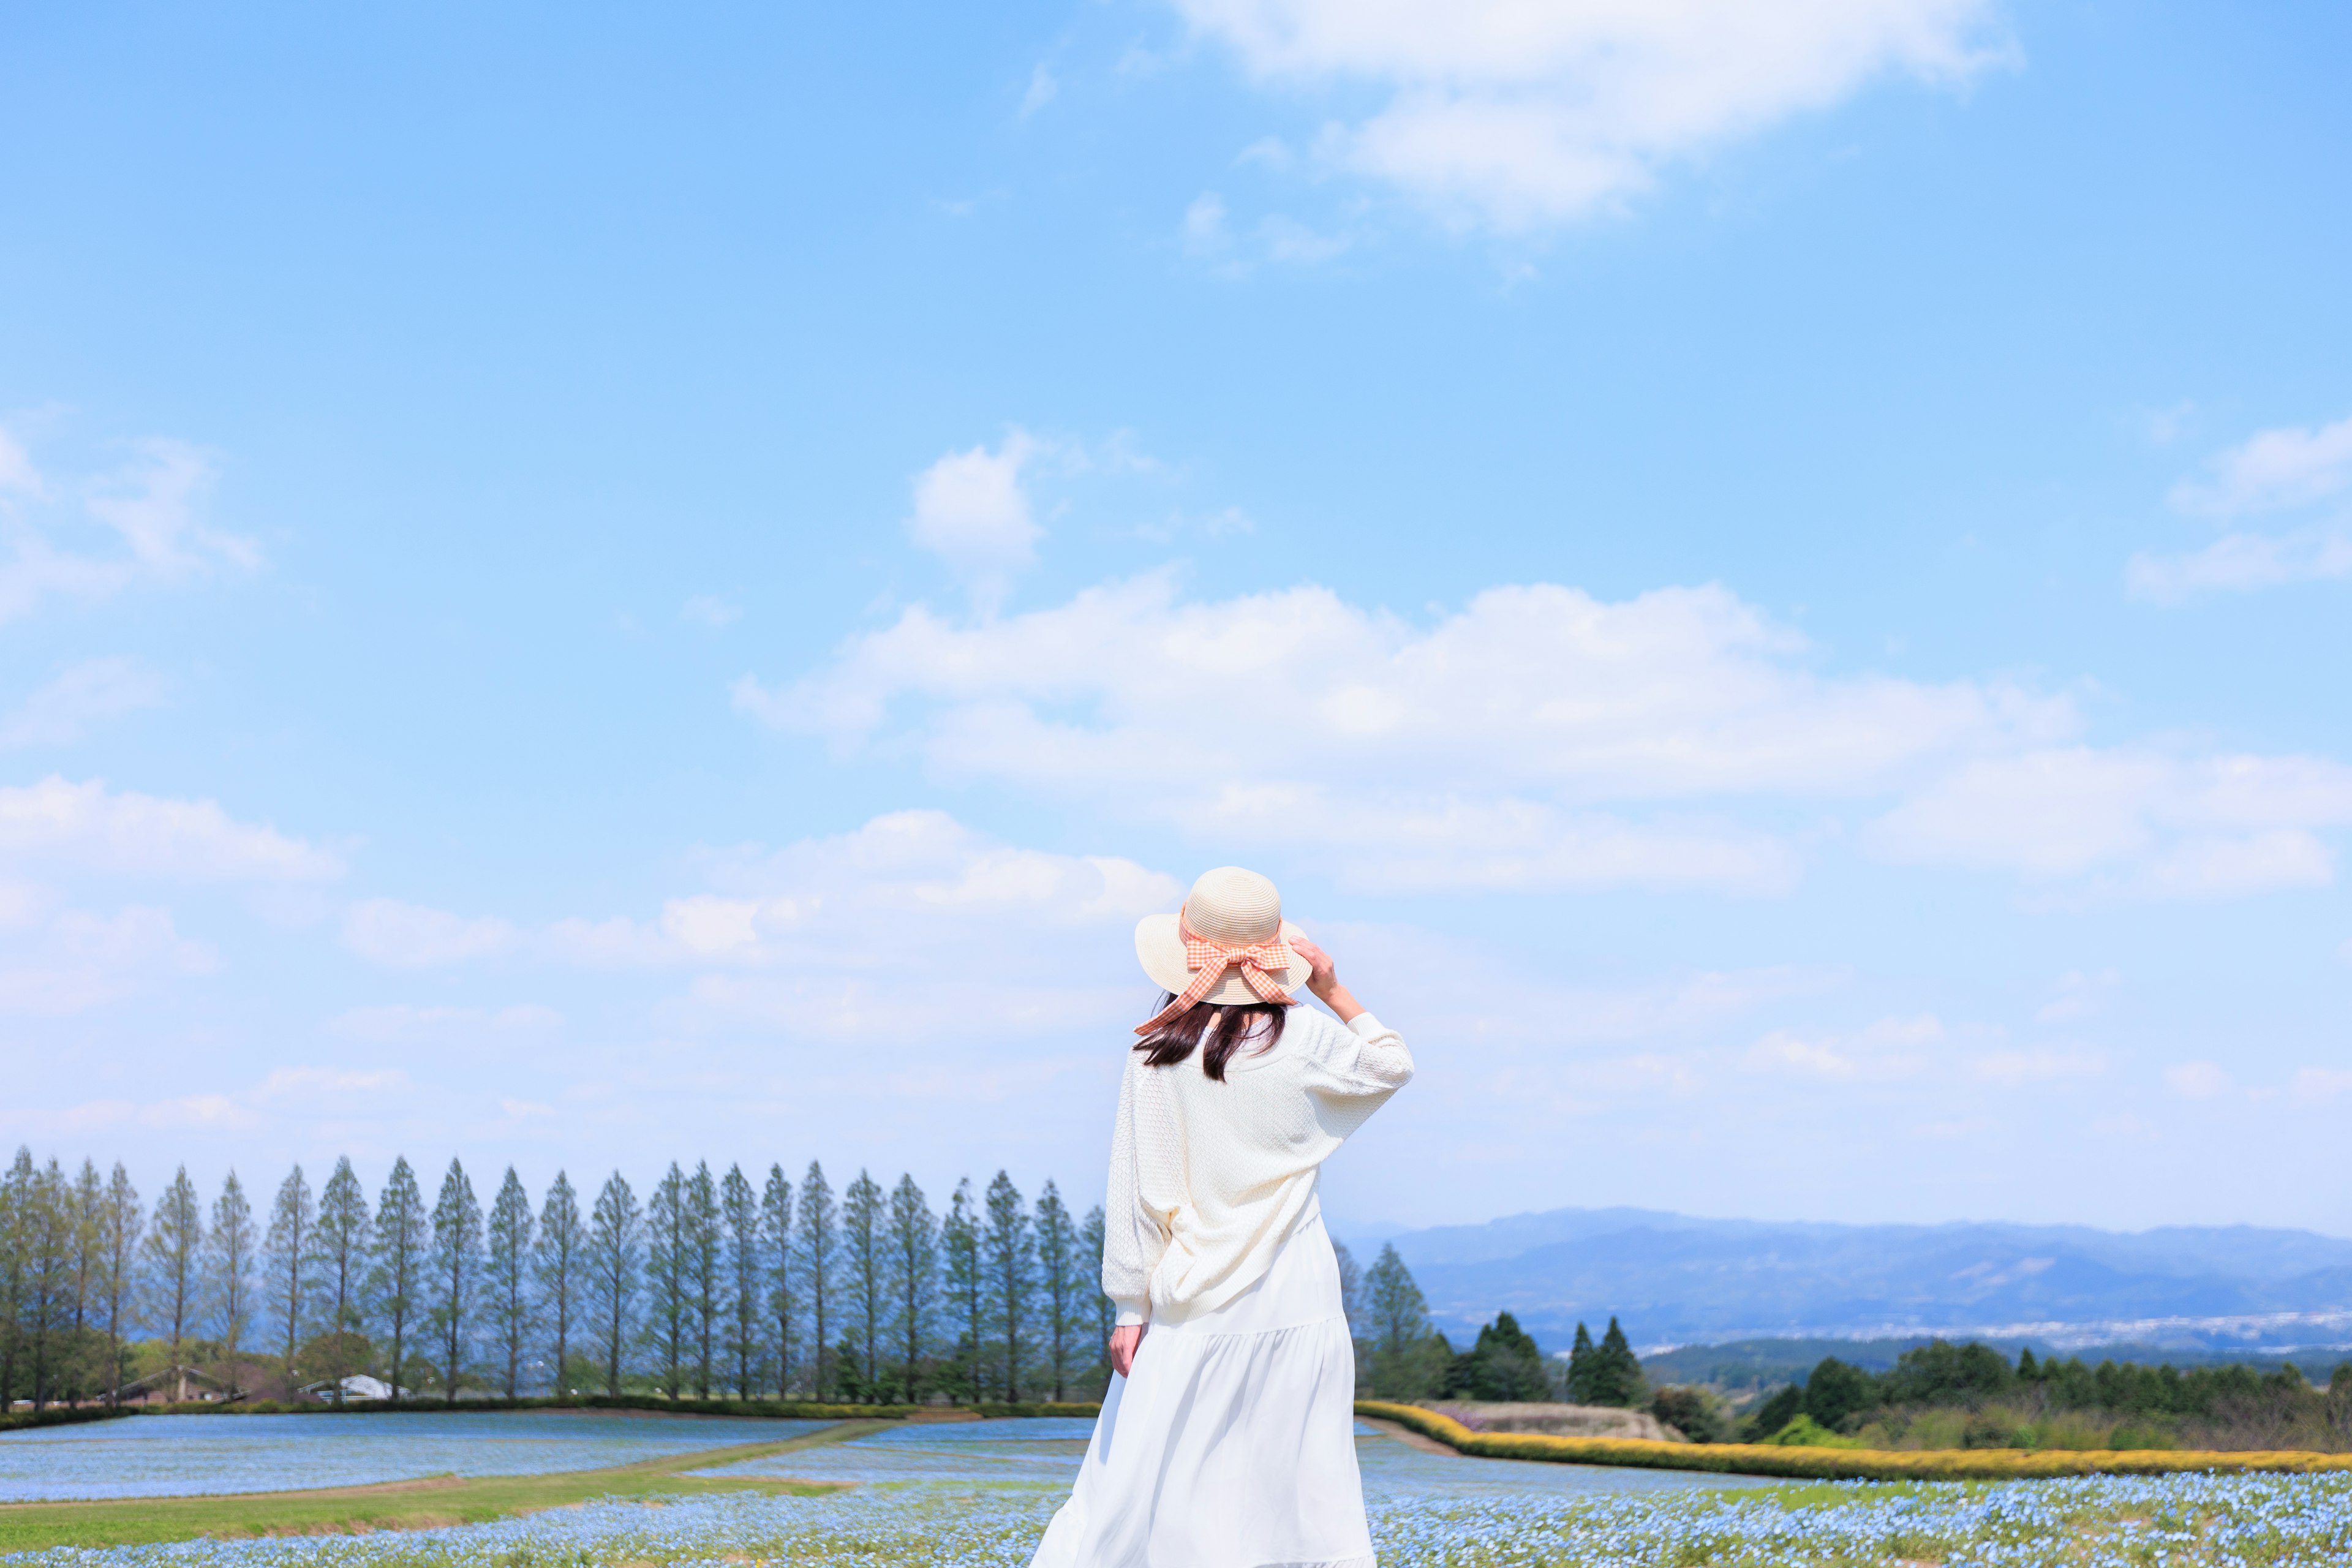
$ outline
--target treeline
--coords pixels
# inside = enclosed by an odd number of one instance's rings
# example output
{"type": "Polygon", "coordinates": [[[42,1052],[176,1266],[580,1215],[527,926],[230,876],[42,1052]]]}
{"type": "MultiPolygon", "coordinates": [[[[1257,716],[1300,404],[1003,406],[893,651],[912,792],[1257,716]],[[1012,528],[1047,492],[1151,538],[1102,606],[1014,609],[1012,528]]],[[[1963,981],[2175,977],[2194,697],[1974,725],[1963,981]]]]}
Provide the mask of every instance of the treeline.
{"type": "Polygon", "coordinates": [[[1362,1396],[1409,1403],[1445,1400],[1488,1402],[1548,1402],[1645,1410],[1696,1443],[1728,1441],[1734,1433],[1728,1406],[1716,1392],[1698,1386],[1652,1384],[1614,1315],[1597,1342],[1586,1324],[1579,1322],[1568,1357],[1547,1356],[1507,1310],[1482,1328],[1471,1346],[1458,1351],[1432,1323],[1424,1296],[1391,1245],[1360,1276],[1340,1247],[1342,1276],[1357,1341],[1358,1390],[1362,1396]]]}
{"type": "Polygon", "coordinates": [[[795,1184],[775,1164],[762,1177],[672,1163],[642,1197],[617,1171],[590,1197],[560,1172],[536,1202],[510,1166],[485,1205],[463,1163],[453,1159],[430,1198],[404,1157],[372,1198],[345,1158],[316,1189],[298,1165],[258,1211],[234,1171],[207,1203],[182,1168],[149,1208],[119,1163],[106,1176],[87,1160],[76,1173],[20,1150],[0,1184],[0,1408],[142,1397],[340,1395],[346,1378],[379,1376],[395,1398],[505,1397],[586,1393],[871,1401],[1060,1399],[1100,1390],[1112,1305],[1099,1293],[1102,1213],[1074,1216],[1050,1180],[1031,1204],[1003,1171],[981,1192],[963,1180],[940,1212],[909,1175],[887,1189],[864,1170],[836,1194],[817,1162],[795,1184]]]}
{"type": "Polygon", "coordinates": [[[1990,1345],[1937,1341],[1905,1352],[1891,1369],[1876,1374],[1829,1356],[1801,1383],[1787,1385],[1755,1405],[1742,1429],[1750,1441],[1843,1438],[1870,1447],[2352,1448],[2352,1361],[2339,1363],[2325,1384],[2316,1384],[2291,1363],[2266,1373],[2239,1363],[2190,1367],[2046,1358],[2022,1348],[2014,1364],[1990,1345]]]}

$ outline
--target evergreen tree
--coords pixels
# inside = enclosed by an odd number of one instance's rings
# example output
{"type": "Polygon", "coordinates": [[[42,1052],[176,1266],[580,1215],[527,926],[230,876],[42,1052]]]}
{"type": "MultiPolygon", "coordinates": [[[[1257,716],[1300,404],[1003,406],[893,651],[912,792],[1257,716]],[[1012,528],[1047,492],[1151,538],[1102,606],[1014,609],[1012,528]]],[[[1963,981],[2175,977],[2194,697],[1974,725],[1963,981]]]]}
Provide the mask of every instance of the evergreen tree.
{"type": "Polygon", "coordinates": [[[1343,1311],[1349,1324],[1351,1340],[1360,1342],[1367,1338],[1369,1316],[1360,1268],[1345,1245],[1334,1239],[1332,1247],[1339,1278],[1343,1311]]]}
{"type": "Polygon", "coordinates": [[[775,1326],[776,1385],[780,1398],[789,1398],[793,1386],[793,1360],[797,1281],[794,1191],[778,1163],[772,1163],[761,1194],[761,1226],[771,1276],[767,1307],[775,1326]]]}
{"type": "Polygon", "coordinates": [[[390,1382],[394,1405],[403,1400],[409,1331],[419,1309],[429,1235],[428,1216],[419,1186],[404,1155],[397,1158],[377,1203],[375,1220],[375,1264],[370,1285],[374,1314],[382,1319],[391,1332],[390,1382]]]}
{"type": "Polygon", "coordinates": [[[32,1405],[37,1411],[55,1398],[63,1368],[73,1242],[69,1187],[59,1163],[54,1157],[37,1171],[28,1193],[19,1237],[26,1253],[24,1318],[19,1326],[29,1348],[32,1405]]]}
{"type": "Polygon", "coordinates": [[[166,1331],[175,1402],[186,1400],[187,1391],[183,1343],[194,1325],[201,1280],[204,1233],[201,1202],[183,1165],[159,1199],[147,1240],[150,1272],[154,1282],[158,1320],[166,1331]]]}
{"type": "Polygon", "coordinates": [[[892,1333],[898,1358],[898,1397],[910,1402],[920,1399],[924,1392],[921,1366],[936,1291],[939,1264],[938,1226],[925,1196],[909,1173],[902,1175],[890,1198],[889,1237],[894,1290],[892,1333]]]}
{"type": "MultiPolygon", "coordinates": [[[[141,1256],[145,1217],[141,1199],[124,1167],[119,1161],[111,1170],[101,1215],[106,1332],[109,1357],[105,1380],[110,1405],[120,1406],[120,1390],[125,1380],[125,1342],[122,1331],[137,1312],[138,1261],[141,1256]]],[[[0,1396],[5,1396],[5,1374],[0,1374],[0,1396]]]]}
{"type": "Polygon", "coordinates": [[[19,1373],[30,1359],[23,1331],[26,1277],[26,1237],[35,1202],[38,1173],[28,1148],[20,1147],[5,1180],[0,1180],[0,1409],[11,1408],[16,1399],[19,1373]]]}
{"type": "Polygon", "coordinates": [[[878,1348],[885,1323],[889,1291],[887,1272],[888,1260],[883,1190],[863,1168],[844,1193],[841,1215],[841,1235],[847,1272],[846,1339],[861,1352],[860,1381],[872,1398],[879,1382],[878,1348]]]}
{"type": "Polygon", "coordinates": [[[982,1355],[985,1274],[980,1253],[980,1223],[969,1177],[959,1182],[941,1228],[950,1313],[956,1329],[956,1347],[951,1381],[955,1394],[976,1401],[983,1395],[982,1355]]]}
{"type": "Polygon", "coordinates": [[[1035,1251],[1033,1224],[1023,1199],[1005,1171],[1000,1170],[987,1190],[981,1247],[986,1269],[990,1325],[995,1343],[992,1361],[995,1384],[1008,1402],[1017,1403],[1030,1348],[1027,1337],[1034,1289],[1035,1251]]]}
{"type": "Polygon", "coordinates": [[[1592,1404],[1624,1408],[1640,1408],[1646,1401],[1646,1379],[1616,1317],[1612,1315],[1599,1348],[1594,1353],[1591,1382],[1592,1404]]]}
{"type": "Polygon", "coordinates": [[[759,1373],[765,1310],[762,1300],[766,1272],[758,1195],[738,1165],[731,1164],[719,1191],[726,1249],[727,1352],[733,1363],[733,1391],[739,1399],[751,1397],[759,1373]]]}
{"type": "Polygon", "coordinates": [[[1079,1296],[1076,1235],[1054,1182],[1047,1179],[1034,1207],[1037,1269],[1054,1401],[1064,1400],[1068,1376],[1068,1358],[1073,1348],[1079,1296]]]}
{"type": "Polygon", "coordinates": [[[72,1352],[69,1380],[62,1386],[65,1397],[79,1404],[96,1391],[104,1371],[96,1362],[91,1322],[100,1303],[104,1265],[103,1231],[105,1187],[94,1162],[86,1156],[74,1182],[71,1203],[74,1253],[72,1269],[72,1307],[68,1334],[72,1352]]]}
{"type": "Polygon", "coordinates": [[[689,1319],[688,1276],[692,1247],[687,1178],[677,1163],[673,1162],[648,1198],[645,1217],[647,1238],[646,1278],[651,1291],[648,1339],[661,1370],[661,1390],[672,1400],[680,1396],[689,1319]]]}
{"type": "Polygon", "coordinates": [[[605,1394],[615,1397],[621,1394],[624,1356],[633,1335],[635,1301],[644,1247],[644,1217],[631,1188],[616,1170],[608,1179],[596,1200],[586,1237],[585,1257],[588,1298],[596,1313],[604,1366],[605,1394]]]}
{"type": "Polygon", "coordinates": [[[572,1395],[570,1352],[575,1306],[580,1299],[585,1255],[585,1239],[575,1192],[564,1173],[559,1170],[542,1204],[534,1256],[534,1274],[539,1305],[553,1335],[553,1394],[560,1399],[572,1395]]]}
{"type": "Polygon", "coordinates": [[[833,1352],[827,1342],[828,1306],[835,1280],[838,1247],[835,1202],[820,1164],[813,1160],[802,1184],[799,1206],[799,1237],[803,1256],[802,1279],[809,1300],[813,1321],[811,1393],[819,1401],[828,1397],[833,1388],[833,1352]]]}
{"type": "Polygon", "coordinates": [[[315,1202],[299,1163],[278,1189],[263,1248],[270,1309],[277,1316],[286,1375],[289,1382],[299,1382],[297,1357],[308,1312],[310,1254],[314,1247],[315,1202]]]}
{"type": "Polygon", "coordinates": [[[709,1399],[713,1382],[714,1354],[721,1324],[719,1294],[722,1242],[718,1189],[706,1161],[700,1162],[687,1188],[688,1270],[693,1307],[698,1398],[709,1399]]]}
{"type": "Polygon", "coordinates": [[[236,1361],[253,1310],[255,1233],[250,1206],[239,1181],[232,1168],[214,1205],[209,1243],[211,1295],[220,1332],[228,1396],[234,1400],[239,1393],[236,1361]]]}
{"type": "Polygon", "coordinates": [[[1415,1399],[1428,1396],[1441,1387],[1452,1359],[1451,1348],[1431,1325],[1424,1296],[1392,1245],[1385,1245],[1365,1279],[1371,1322],[1373,1352],[1368,1379],[1371,1391],[1380,1397],[1415,1399]]]}
{"type": "Polygon", "coordinates": [[[1101,1271],[1106,1246],[1107,1220],[1102,1205],[1097,1205],[1088,1210],[1080,1231],[1082,1298],[1091,1305],[1095,1357],[1087,1381],[1097,1387],[1107,1384],[1109,1373],[1108,1362],[1108,1342],[1116,1322],[1116,1305],[1101,1289],[1101,1271]]]}
{"type": "Polygon", "coordinates": [[[510,1402],[518,1398],[522,1365],[531,1330],[531,1300],[529,1288],[534,1241],[534,1220],[527,1192],[513,1167],[509,1165],[490,1208],[487,1234],[486,1301],[503,1373],[503,1394],[510,1402]]]}
{"type": "Polygon", "coordinates": [[[1596,1350],[1587,1326],[1580,1320],[1574,1335],[1566,1374],[1566,1385],[1569,1401],[1574,1405],[1590,1405],[1601,1403],[1595,1396],[1596,1350]]]}
{"type": "Polygon", "coordinates": [[[452,1158],[431,1216],[432,1238],[426,1294],[431,1322],[439,1338],[446,1404],[455,1406],[459,1385],[471,1360],[473,1325],[480,1301],[484,1267],[484,1215],[470,1180],[458,1160],[452,1158]]]}
{"type": "Polygon", "coordinates": [[[1550,1391],[1549,1371],[1535,1341],[1522,1330],[1512,1314],[1505,1310],[1481,1331],[1472,1350],[1457,1359],[1447,1391],[1451,1394],[1480,1401],[1529,1402],[1546,1400],[1550,1391]]]}
{"type": "Polygon", "coordinates": [[[347,1158],[341,1158],[321,1191],[315,1229],[314,1275],[322,1299],[325,1336],[322,1363],[308,1370],[333,1381],[335,1404],[343,1404],[342,1379],[362,1369],[355,1357],[365,1327],[369,1283],[373,1277],[373,1221],[363,1191],[347,1158]]]}

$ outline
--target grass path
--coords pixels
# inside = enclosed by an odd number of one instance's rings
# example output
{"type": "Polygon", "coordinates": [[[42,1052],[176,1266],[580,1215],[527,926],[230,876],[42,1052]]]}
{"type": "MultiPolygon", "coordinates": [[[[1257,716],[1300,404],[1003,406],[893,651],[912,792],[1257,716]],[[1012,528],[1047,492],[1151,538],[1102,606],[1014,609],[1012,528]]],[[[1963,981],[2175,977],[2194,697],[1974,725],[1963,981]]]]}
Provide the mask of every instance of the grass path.
{"type": "Polygon", "coordinates": [[[758,1477],[719,1479],[688,1476],[684,1472],[836,1443],[894,1425],[896,1421],[847,1421],[787,1440],[728,1447],[596,1469],[525,1476],[467,1478],[443,1476],[354,1487],[214,1496],[0,1504],[0,1554],[63,1546],[107,1546],[226,1537],[404,1530],[482,1521],[580,1503],[602,1496],[653,1498],[731,1492],[812,1495],[840,1489],[842,1485],[758,1477]]]}

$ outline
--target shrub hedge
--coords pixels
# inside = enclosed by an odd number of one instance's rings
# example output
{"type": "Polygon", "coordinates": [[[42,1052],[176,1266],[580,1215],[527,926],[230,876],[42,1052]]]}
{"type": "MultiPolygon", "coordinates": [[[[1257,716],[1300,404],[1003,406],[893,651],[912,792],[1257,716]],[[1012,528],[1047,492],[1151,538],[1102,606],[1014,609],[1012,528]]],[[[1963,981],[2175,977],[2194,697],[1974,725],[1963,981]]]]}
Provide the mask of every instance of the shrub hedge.
{"type": "Polygon", "coordinates": [[[0,1412],[0,1431],[76,1424],[107,1419],[131,1414],[130,1410],[103,1407],[50,1406],[37,1411],[28,1410],[0,1412]]]}
{"type": "Polygon", "coordinates": [[[1812,1479],[1937,1480],[2033,1479],[2101,1474],[2146,1475],[2185,1472],[2352,1471],[2352,1455],[2298,1451],[2137,1450],[2133,1451],[1979,1449],[1925,1450],[1834,1449],[1744,1444],[1702,1445],[1644,1440],[1476,1432],[1444,1415],[1415,1406],[1379,1401],[1357,1401],[1357,1414],[1396,1423],[1469,1455],[1489,1458],[1676,1469],[1812,1479]]]}

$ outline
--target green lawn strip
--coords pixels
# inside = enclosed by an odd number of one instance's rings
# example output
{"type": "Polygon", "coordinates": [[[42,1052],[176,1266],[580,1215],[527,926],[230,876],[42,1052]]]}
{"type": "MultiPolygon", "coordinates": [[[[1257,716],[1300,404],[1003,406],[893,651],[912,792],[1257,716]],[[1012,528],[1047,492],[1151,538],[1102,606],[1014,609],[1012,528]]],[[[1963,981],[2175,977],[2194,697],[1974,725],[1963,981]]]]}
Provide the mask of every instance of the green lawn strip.
{"type": "Polygon", "coordinates": [[[840,1489],[842,1485],[764,1477],[709,1478],[684,1473],[836,1443],[897,1424],[885,1420],[849,1421],[782,1441],[721,1447],[603,1468],[529,1476],[467,1478],[443,1476],[366,1486],[220,1496],[0,1504],[0,1553],[72,1546],[140,1544],[192,1539],[411,1529],[488,1521],[605,1498],[690,1496],[721,1492],[812,1495],[840,1489]]]}

